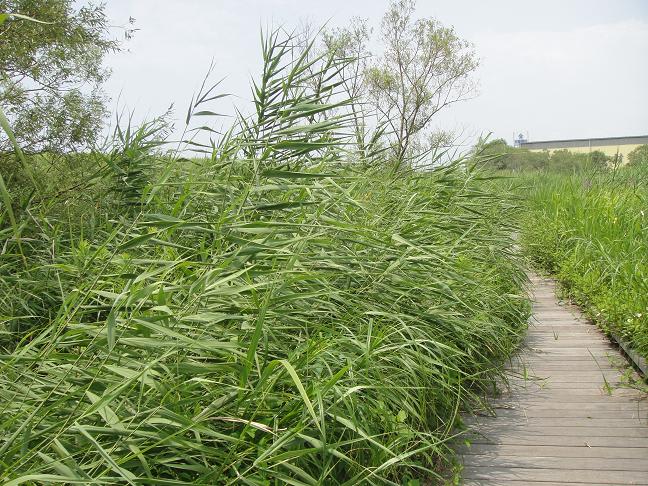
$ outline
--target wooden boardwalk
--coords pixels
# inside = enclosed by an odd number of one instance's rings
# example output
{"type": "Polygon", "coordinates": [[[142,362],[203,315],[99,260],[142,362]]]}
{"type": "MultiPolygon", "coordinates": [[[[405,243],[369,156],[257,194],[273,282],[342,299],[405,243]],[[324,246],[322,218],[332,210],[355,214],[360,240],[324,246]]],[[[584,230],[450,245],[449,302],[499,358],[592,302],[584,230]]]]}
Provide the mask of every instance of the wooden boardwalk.
{"type": "Polygon", "coordinates": [[[554,293],[554,284],[549,280],[532,275],[534,294],[534,313],[524,349],[511,368],[510,389],[494,402],[496,416],[469,417],[471,447],[462,448],[464,485],[540,485],[545,486],[573,484],[602,485],[648,484],[648,401],[645,393],[619,386],[621,374],[609,358],[620,358],[619,352],[598,329],[583,318],[575,307],[559,305],[554,293]]]}

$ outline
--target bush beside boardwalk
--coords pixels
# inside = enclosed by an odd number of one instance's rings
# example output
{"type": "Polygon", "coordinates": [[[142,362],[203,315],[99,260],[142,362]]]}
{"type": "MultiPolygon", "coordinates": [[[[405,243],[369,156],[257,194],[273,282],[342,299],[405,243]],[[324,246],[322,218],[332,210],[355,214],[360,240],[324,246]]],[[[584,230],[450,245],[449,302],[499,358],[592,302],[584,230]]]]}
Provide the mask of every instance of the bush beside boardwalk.
{"type": "Polygon", "coordinates": [[[266,77],[255,94],[258,118],[240,120],[205,159],[190,161],[159,155],[161,132],[157,123],[117,131],[115,149],[97,157],[97,171],[75,182],[71,191],[49,191],[46,183],[35,193],[16,191],[16,226],[2,218],[0,266],[0,403],[2,422],[0,475],[6,483],[225,484],[399,483],[411,478],[435,478],[453,462],[448,444],[459,424],[459,410],[471,408],[491,386],[524,333],[529,306],[524,294],[525,274],[512,248],[511,199],[487,190],[462,159],[426,174],[358,158],[351,164],[341,161],[350,154],[344,135],[348,120],[317,94],[301,89],[313,72],[288,63],[291,41],[270,37],[265,45],[266,77]]]}

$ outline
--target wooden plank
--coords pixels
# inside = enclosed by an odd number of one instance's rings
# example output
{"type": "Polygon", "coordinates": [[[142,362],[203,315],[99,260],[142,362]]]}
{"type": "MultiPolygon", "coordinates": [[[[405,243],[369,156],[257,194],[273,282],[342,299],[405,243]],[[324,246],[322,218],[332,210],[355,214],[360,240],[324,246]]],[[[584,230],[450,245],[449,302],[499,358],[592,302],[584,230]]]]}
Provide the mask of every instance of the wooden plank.
{"type": "Polygon", "coordinates": [[[527,346],[534,347],[535,344],[539,343],[550,346],[555,345],[559,345],[572,344],[576,347],[580,347],[585,345],[594,346],[601,346],[614,349],[618,349],[611,341],[604,337],[597,336],[593,334],[582,333],[581,335],[564,336],[564,333],[557,332],[553,332],[539,333],[535,333],[528,336],[525,342],[527,346]]]}
{"type": "Polygon", "coordinates": [[[525,344],[528,346],[537,341],[546,341],[547,344],[563,342],[575,342],[579,344],[593,344],[610,346],[617,349],[615,344],[605,336],[598,334],[598,332],[592,332],[588,333],[584,331],[576,333],[572,333],[572,336],[565,336],[566,331],[562,332],[554,329],[546,328],[545,330],[541,331],[532,330],[526,337],[525,344]]]}
{"type": "Polygon", "coordinates": [[[516,435],[520,437],[555,436],[582,438],[606,437],[629,438],[641,438],[648,439],[648,429],[644,427],[615,427],[565,426],[561,427],[555,426],[549,426],[544,424],[535,426],[508,424],[504,426],[499,424],[482,424],[474,429],[478,433],[488,436],[492,436],[502,434],[516,435]]]}
{"type": "Polygon", "coordinates": [[[583,334],[579,336],[571,336],[567,337],[560,333],[551,333],[547,332],[542,335],[536,334],[529,335],[525,341],[527,346],[533,346],[538,343],[547,344],[549,347],[558,345],[566,347],[569,343],[575,347],[590,346],[599,346],[616,349],[614,345],[606,338],[594,335],[583,334]]]}
{"type": "Polygon", "coordinates": [[[619,382],[623,376],[611,370],[607,370],[603,373],[594,371],[590,371],[585,374],[571,374],[568,370],[563,370],[565,374],[559,374],[554,371],[542,374],[532,369],[528,369],[524,374],[511,375],[506,378],[506,383],[522,388],[534,385],[541,386],[548,386],[562,384],[566,383],[581,384],[585,387],[596,387],[606,382],[610,383],[619,382]]]}
{"type": "Polygon", "coordinates": [[[608,339],[592,335],[588,335],[584,334],[579,336],[571,336],[567,337],[560,333],[545,333],[544,335],[532,334],[526,340],[526,345],[534,347],[533,346],[539,343],[550,347],[557,345],[567,347],[568,343],[575,347],[590,346],[599,346],[616,349],[614,344],[611,343],[608,339]]]}
{"type": "Polygon", "coordinates": [[[544,359],[536,358],[538,359],[530,359],[522,361],[517,360],[510,363],[510,365],[513,369],[509,370],[508,375],[517,375],[522,372],[531,368],[540,369],[568,371],[588,371],[592,372],[601,370],[614,371],[619,371],[609,360],[599,361],[598,362],[592,359],[572,359],[568,360],[544,359]]]}
{"type": "Polygon", "coordinates": [[[539,387],[527,387],[511,384],[510,391],[504,390],[501,391],[501,398],[508,396],[513,399],[523,392],[528,397],[543,397],[548,400],[553,400],[562,398],[562,397],[570,399],[577,396],[584,397],[614,397],[632,399],[641,399],[644,395],[640,391],[622,388],[613,388],[609,390],[603,390],[602,387],[593,387],[586,389],[558,389],[547,387],[543,389],[539,387]]]}
{"type": "Polygon", "coordinates": [[[549,350],[544,350],[540,351],[536,346],[528,349],[528,353],[525,357],[526,362],[545,361],[561,362],[579,360],[587,361],[595,363],[597,362],[604,363],[611,358],[618,354],[618,351],[614,349],[605,349],[569,348],[556,348],[549,350]]]}
{"type": "MultiPolygon", "coordinates": [[[[564,482],[552,482],[529,480],[520,481],[512,480],[484,480],[468,479],[462,483],[465,486],[526,486],[530,485],[545,486],[582,486],[584,483],[564,482]]],[[[607,486],[606,484],[600,483],[587,483],[588,486],[607,486]]]]}
{"type": "Polygon", "coordinates": [[[648,473],[648,458],[609,458],[569,457],[543,456],[525,456],[515,455],[511,456],[502,454],[497,451],[493,451],[488,454],[480,454],[467,457],[470,461],[470,465],[474,467],[520,468],[564,469],[600,470],[611,471],[642,471],[648,473]]]}
{"type": "Polygon", "coordinates": [[[636,406],[637,402],[636,397],[621,395],[607,395],[598,392],[592,393],[569,394],[563,393],[556,394],[556,390],[542,390],[534,392],[529,391],[523,396],[507,393],[502,393],[502,395],[492,402],[495,404],[503,402],[518,405],[523,405],[529,402],[536,403],[541,403],[548,407],[554,404],[570,404],[570,407],[577,403],[584,405],[591,403],[593,404],[614,403],[631,403],[636,406]]]}
{"type": "Polygon", "coordinates": [[[609,341],[609,338],[603,334],[601,334],[599,330],[588,326],[579,327],[571,325],[563,325],[557,324],[551,326],[547,325],[540,327],[529,327],[528,332],[528,338],[557,335],[559,337],[563,336],[576,338],[579,337],[596,338],[609,341]]]}
{"type": "MultiPolygon", "coordinates": [[[[599,366],[612,366],[612,363],[609,358],[605,356],[593,357],[589,355],[573,356],[542,356],[539,355],[535,356],[525,356],[523,361],[519,360],[510,362],[512,366],[525,364],[529,365],[552,364],[562,364],[571,365],[575,362],[579,361],[583,364],[587,363],[594,369],[598,369],[599,366]]],[[[614,357],[613,352],[610,357],[614,357]]]]}
{"type": "MultiPolygon", "coordinates": [[[[556,457],[567,458],[574,457],[597,458],[620,459],[641,459],[648,460],[648,449],[637,447],[620,447],[616,448],[610,447],[589,447],[583,446],[577,447],[573,447],[546,445],[509,445],[473,444],[469,447],[463,447],[459,451],[462,456],[475,455],[487,455],[500,454],[504,456],[509,456],[534,457],[538,456],[545,457],[556,457]]],[[[469,461],[473,458],[467,458],[469,461]]]]}
{"type": "MultiPolygon", "coordinates": [[[[560,482],[560,483],[540,481],[501,481],[468,479],[460,484],[466,486],[504,486],[508,485],[515,486],[526,486],[530,485],[545,486],[581,486],[583,483],[570,483],[560,482]]],[[[590,484],[587,486],[607,486],[600,483],[590,484]]]]}
{"type": "Polygon", "coordinates": [[[516,362],[517,366],[516,370],[511,370],[509,374],[520,374],[523,370],[519,368],[526,365],[527,370],[537,370],[555,371],[584,372],[611,371],[618,372],[618,369],[608,362],[596,364],[593,360],[584,362],[568,362],[544,360],[534,360],[536,361],[516,362]]]}
{"type": "MultiPolygon", "coordinates": [[[[555,417],[588,419],[615,418],[626,418],[629,420],[640,420],[644,422],[640,425],[645,426],[648,422],[648,409],[644,407],[642,409],[632,408],[631,409],[612,406],[605,406],[601,405],[587,409],[576,407],[571,404],[558,404],[564,406],[545,407],[541,405],[520,406],[516,404],[509,407],[497,407],[490,411],[484,411],[480,412],[475,416],[490,416],[486,414],[495,414],[495,417],[505,420],[511,420],[516,417],[535,418],[548,418],[555,417]]],[[[474,416],[472,415],[465,417],[465,420],[474,416]]]]}
{"type": "MultiPolygon", "coordinates": [[[[607,418],[611,419],[620,418],[631,420],[636,419],[645,421],[641,425],[646,425],[648,422],[648,409],[645,408],[638,412],[636,408],[631,409],[605,408],[598,406],[590,410],[584,410],[579,407],[575,407],[569,403],[569,407],[548,409],[545,407],[527,407],[495,409],[493,412],[498,419],[502,419],[511,420],[519,417],[532,418],[577,418],[598,419],[607,418]]],[[[487,414],[481,414],[480,416],[484,416],[487,414]]]]}
{"type": "Polygon", "coordinates": [[[473,432],[472,435],[467,434],[463,437],[467,439],[473,444],[506,445],[539,445],[581,447],[624,448],[635,448],[646,449],[646,439],[641,437],[579,437],[559,435],[521,436],[517,434],[503,433],[497,435],[491,434],[486,436],[476,435],[473,432]]]}
{"type": "MultiPolygon", "coordinates": [[[[535,345],[533,343],[524,349],[525,353],[526,354],[512,357],[511,359],[521,362],[537,360],[546,360],[561,361],[566,359],[565,356],[571,354],[564,351],[569,349],[569,347],[562,347],[560,352],[547,351],[545,348],[547,344],[535,345]]],[[[597,353],[592,354],[578,350],[580,352],[573,354],[574,356],[584,360],[603,363],[608,362],[608,356],[601,352],[602,356],[596,356],[597,353]]],[[[616,347],[600,346],[604,347],[607,354],[615,359],[619,360],[620,356],[616,347]]]]}
{"type": "Polygon", "coordinates": [[[540,481],[569,482],[583,484],[590,484],[594,483],[619,485],[628,484],[644,485],[648,484],[648,474],[642,471],[614,471],[571,469],[512,468],[487,466],[483,467],[475,466],[466,466],[462,473],[464,478],[471,479],[507,480],[528,481],[540,481]]]}
{"type": "Polygon", "coordinates": [[[550,302],[548,300],[535,304],[532,308],[533,315],[532,316],[532,320],[539,320],[540,317],[544,315],[564,315],[569,318],[574,319],[578,319],[582,320],[575,310],[569,307],[559,306],[558,308],[552,307],[550,302]]]}
{"type": "Polygon", "coordinates": [[[526,343],[531,347],[536,348],[541,348],[545,352],[566,348],[573,349],[579,349],[602,350],[609,352],[616,352],[618,351],[616,347],[610,343],[605,341],[596,341],[583,339],[575,340],[548,339],[536,339],[530,340],[526,343]]]}
{"type": "MultiPolygon", "coordinates": [[[[566,434],[570,428],[587,428],[589,433],[595,429],[620,429],[629,428],[641,430],[642,426],[646,425],[637,418],[599,418],[577,417],[560,418],[552,417],[526,417],[522,416],[514,420],[510,418],[506,421],[507,427],[519,428],[522,433],[526,433],[527,427],[532,428],[543,428],[548,431],[556,427],[566,427],[566,434]]],[[[499,416],[495,417],[471,417],[465,420],[466,424],[479,430],[483,428],[502,427],[496,422],[500,422],[502,417],[499,416]]],[[[648,430],[644,430],[645,436],[648,437],[648,430]]]]}
{"type": "Polygon", "coordinates": [[[589,325],[582,325],[576,326],[572,324],[567,324],[563,325],[559,324],[553,324],[551,325],[546,324],[539,326],[529,326],[528,331],[528,336],[545,335],[556,333],[560,335],[573,336],[579,336],[598,337],[602,339],[609,339],[606,335],[602,334],[599,329],[589,325]]]}
{"type": "MultiPolygon", "coordinates": [[[[529,333],[547,333],[555,331],[559,332],[570,333],[581,335],[585,334],[590,335],[595,335],[602,332],[597,328],[588,324],[576,324],[571,323],[567,324],[553,323],[544,323],[541,325],[529,325],[529,333]]],[[[604,334],[600,334],[603,338],[604,334]]]]}
{"type": "Polygon", "coordinates": [[[622,374],[612,368],[601,371],[588,369],[586,370],[572,370],[568,368],[561,371],[564,373],[556,373],[555,370],[549,370],[539,373],[537,369],[528,370],[532,382],[534,378],[541,379],[546,379],[555,382],[566,382],[575,379],[584,382],[596,382],[602,380],[604,376],[608,380],[615,380],[621,378],[622,374]]]}
{"type": "Polygon", "coordinates": [[[594,345],[586,348],[580,347],[555,347],[543,346],[541,349],[531,345],[528,349],[528,353],[532,356],[554,356],[558,357],[569,356],[598,357],[596,356],[606,357],[614,353],[618,353],[618,350],[611,345],[594,345]]]}
{"type": "MultiPolygon", "coordinates": [[[[530,377],[527,379],[515,378],[509,380],[509,386],[515,386],[517,389],[521,388],[533,390],[540,389],[549,390],[547,389],[558,390],[566,389],[569,390],[589,390],[593,388],[602,389],[606,384],[605,380],[601,376],[598,380],[592,379],[585,381],[578,380],[578,377],[563,377],[564,381],[554,381],[551,377],[539,379],[533,379],[530,377]]],[[[608,380],[607,385],[611,386],[619,385],[618,380],[608,380]]]]}
{"type": "Polygon", "coordinates": [[[541,315],[535,315],[529,322],[533,324],[542,321],[543,325],[546,322],[560,323],[580,325],[584,327],[587,326],[594,326],[591,322],[583,318],[578,318],[573,316],[573,314],[569,313],[566,314],[561,312],[555,313],[548,313],[546,312],[541,315]]]}
{"type": "Polygon", "coordinates": [[[587,330],[575,331],[572,329],[568,330],[566,329],[562,331],[558,329],[554,329],[547,327],[541,330],[537,329],[530,330],[525,341],[527,342],[542,338],[548,340],[552,339],[557,341],[564,340],[586,340],[601,343],[611,343],[610,339],[606,336],[600,334],[595,330],[591,330],[589,333],[587,330]]]}
{"type": "Polygon", "coordinates": [[[585,318],[581,316],[576,312],[572,309],[559,306],[556,306],[552,308],[533,308],[533,314],[532,318],[539,320],[545,316],[564,316],[571,319],[578,320],[585,320],[585,318]]]}

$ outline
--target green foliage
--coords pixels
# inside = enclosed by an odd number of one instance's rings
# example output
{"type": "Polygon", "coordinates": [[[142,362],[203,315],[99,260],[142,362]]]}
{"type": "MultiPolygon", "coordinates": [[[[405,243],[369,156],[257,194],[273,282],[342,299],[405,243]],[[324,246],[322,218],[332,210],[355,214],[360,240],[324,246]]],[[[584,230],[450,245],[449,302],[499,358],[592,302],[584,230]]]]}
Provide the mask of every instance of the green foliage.
{"type": "Polygon", "coordinates": [[[71,468],[64,477],[93,478],[119,484],[126,477],[161,478],[217,484],[242,478],[251,481],[315,478],[327,483],[397,480],[408,470],[417,475],[432,475],[439,460],[449,454],[445,444],[457,422],[457,410],[468,406],[493,379],[498,366],[517,344],[528,311],[519,289],[524,275],[507,253],[512,243],[506,229],[498,229],[501,208],[455,167],[423,177],[391,178],[379,172],[355,173],[324,165],[294,178],[292,173],[262,176],[256,185],[248,167],[202,167],[201,178],[177,183],[194,188],[179,209],[173,199],[150,208],[134,225],[109,232],[108,221],[95,237],[68,236],[63,221],[40,236],[56,250],[51,256],[46,245],[30,254],[31,268],[7,282],[1,295],[18,308],[2,310],[11,322],[23,322],[27,315],[38,312],[43,322],[15,344],[5,341],[0,398],[7,435],[3,457],[7,479],[35,473],[56,473],[51,457],[71,468]],[[35,420],[28,439],[19,430],[31,414],[35,420]],[[475,214],[487,202],[492,205],[488,215],[475,214]],[[44,288],[46,272],[52,285],[44,288]]]}
{"type": "Polygon", "coordinates": [[[562,150],[554,150],[548,160],[547,169],[560,172],[567,172],[597,170],[604,170],[607,166],[609,159],[605,154],[599,151],[593,151],[588,154],[572,152],[564,149],[562,150]]]}
{"type": "Polygon", "coordinates": [[[648,167],[648,144],[642,145],[636,148],[628,154],[628,164],[632,166],[639,166],[648,167]]]}
{"type": "MultiPolygon", "coordinates": [[[[97,138],[105,112],[105,99],[100,88],[109,73],[101,65],[105,54],[119,49],[119,43],[108,36],[108,24],[103,5],[88,4],[77,8],[72,0],[0,0],[0,12],[23,14],[42,22],[26,21],[23,16],[11,15],[0,27],[0,103],[4,108],[20,144],[26,152],[57,152],[86,147],[97,138]]],[[[10,142],[0,135],[0,151],[9,150],[10,142]]]]}
{"type": "MultiPolygon", "coordinates": [[[[192,161],[155,155],[162,132],[155,123],[119,131],[114,152],[98,155],[98,176],[84,178],[85,187],[32,202],[23,218],[25,264],[17,260],[17,242],[1,216],[0,247],[0,477],[5,483],[200,484],[394,484],[408,478],[436,478],[451,456],[448,444],[455,435],[461,409],[473,406],[493,383],[525,330],[529,309],[524,293],[525,275],[513,250],[510,199],[486,191],[478,175],[465,170],[463,160],[428,173],[403,172],[396,176],[365,159],[356,164],[343,163],[350,117],[333,111],[347,101],[329,102],[342,60],[294,55],[294,38],[277,32],[263,38],[264,71],[254,88],[255,115],[240,118],[222,138],[198,149],[210,157],[192,161]],[[123,194],[115,185],[115,175],[124,182],[123,194]]],[[[194,98],[187,121],[210,115],[201,105],[216,95],[206,87],[194,98]]]]}
{"type": "Polygon", "coordinates": [[[550,156],[548,152],[534,152],[509,146],[503,139],[497,139],[476,148],[476,153],[480,159],[480,165],[486,169],[495,170],[515,171],[528,170],[538,170],[547,168],[550,156]]]}
{"type": "Polygon", "coordinates": [[[629,341],[644,357],[648,357],[648,232],[646,232],[648,199],[648,181],[646,174],[632,168],[624,168],[612,174],[539,174],[525,178],[526,191],[530,193],[528,212],[522,234],[522,241],[526,250],[538,265],[556,274],[571,295],[587,309],[592,318],[605,329],[612,331],[629,341]]]}
{"type": "Polygon", "coordinates": [[[433,18],[414,18],[416,3],[412,0],[393,0],[382,18],[379,41],[385,45],[381,53],[371,53],[368,48],[372,32],[365,19],[354,18],[348,27],[327,32],[324,39],[326,48],[337,56],[351,61],[349,70],[353,73],[349,83],[343,84],[347,94],[363,105],[364,116],[358,116],[358,111],[354,110],[355,129],[361,144],[368,125],[375,125],[381,128],[391,158],[399,165],[405,162],[413,163],[447,141],[447,133],[434,134],[430,128],[430,123],[439,111],[470,96],[475,88],[470,78],[479,64],[472,45],[460,37],[453,28],[445,26],[433,18]]]}
{"type": "Polygon", "coordinates": [[[347,27],[339,28],[323,32],[322,36],[324,47],[335,59],[344,61],[340,77],[342,81],[341,87],[350,101],[349,107],[353,118],[353,126],[355,134],[355,144],[361,154],[370,149],[371,142],[370,137],[371,130],[368,126],[368,120],[372,114],[366,104],[366,74],[371,58],[371,53],[368,49],[368,44],[373,30],[368,26],[368,20],[355,17],[347,27]]]}
{"type": "Polygon", "coordinates": [[[112,180],[111,189],[127,212],[140,211],[142,206],[144,194],[154,178],[155,171],[160,167],[159,159],[162,155],[155,152],[164,144],[170,128],[165,116],[141,124],[139,127],[133,127],[130,119],[126,127],[122,127],[118,119],[113,141],[113,145],[106,158],[106,163],[109,169],[112,180]]]}
{"type": "Polygon", "coordinates": [[[589,171],[605,171],[613,161],[601,151],[594,151],[588,154],[571,152],[567,150],[562,150],[535,152],[524,149],[509,146],[503,139],[497,139],[477,146],[474,151],[480,158],[479,165],[491,170],[520,172],[521,171],[533,171],[546,170],[567,173],[589,171]]]}
{"type": "Polygon", "coordinates": [[[415,5],[414,0],[393,0],[381,21],[381,37],[386,46],[382,54],[370,68],[367,75],[368,93],[384,123],[391,128],[392,144],[395,159],[400,163],[415,155],[411,151],[419,136],[438,112],[450,105],[467,98],[474,90],[470,77],[479,64],[471,43],[460,38],[453,28],[445,26],[433,18],[414,19],[415,5]]]}

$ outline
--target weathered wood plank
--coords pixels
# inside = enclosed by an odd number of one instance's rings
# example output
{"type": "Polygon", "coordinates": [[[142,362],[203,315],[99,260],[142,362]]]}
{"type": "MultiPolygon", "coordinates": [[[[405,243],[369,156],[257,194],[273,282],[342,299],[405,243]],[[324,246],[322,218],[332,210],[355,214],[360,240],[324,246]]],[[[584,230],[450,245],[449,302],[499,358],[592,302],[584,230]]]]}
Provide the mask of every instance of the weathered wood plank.
{"type": "Polygon", "coordinates": [[[569,458],[574,457],[618,459],[641,459],[648,460],[648,449],[644,448],[620,447],[616,448],[612,447],[576,447],[545,445],[498,445],[494,448],[492,444],[476,444],[463,448],[459,451],[463,456],[472,455],[480,455],[489,456],[496,455],[530,457],[550,457],[569,458]]]}
{"type": "Polygon", "coordinates": [[[613,358],[618,354],[618,350],[613,349],[597,350],[589,350],[585,348],[559,348],[548,350],[539,351],[539,348],[533,347],[528,350],[525,356],[525,361],[530,363],[539,362],[557,362],[578,361],[578,360],[590,362],[594,365],[598,362],[602,364],[606,363],[609,359],[613,358]]]}
{"type": "MultiPolygon", "coordinates": [[[[508,420],[524,417],[525,418],[577,418],[600,419],[605,418],[616,419],[620,418],[625,419],[636,419],[643,420],[642,426],[648,423],[648,409],[645,408],[638,412],[636,408],[630,409],[625,409],[596,407],[591,410],[587,411],[574,407],[572,403],[569,406],[564,408],[529,407],[509,408],[500,408],[493,411],[496,415],[492,418],[508,420]]],[[[485,414],[477,415],[484,416],[485,414]]]]}
{"type": "MultiPolygon", "coordinates": [[[[585,483],[566,482],[552,482],[529,480],[522,481],[510,480],[482,480],[468,479],[462,484],[465,486],[526,486],[530,485],[545,486],[581,486],[585,483]]],[[[589,486],[608,486],[607,484],[601,483],[586,483],[589,486]]]]}
{"type": "MultiPolygon", "coordinates": [[[[542,378],[534,378],[531,376],[527,379],[517,378],[509,380],[509,385],[519,388],[534,390],[537,389],[548,389],[559,390],[564,389],[577,390],[581,389],[586,390],[593,388],[599,388],[606,385],[606,381],[601,377],[598,379],[578,380],[578,377],[563,377],[563,380],[556,381],[553,376],[546,376],[542,378]]],[[[607,385],[615,385],[618,380],[607,380],[607,385]]]]}
{"type": "Polygon", "coordinates": [[[562,370],[566,373],[551,373],[549,370],[539,374],[538,370],[534,368],[533,370],[528,370],[530,380],[539,379],[547,379],[554,383],[559,382],[568,382],[573,380],[577,380],[581,382],[596,382],[601,381],[604,377],[608,380],[613,380],[621,378],[622,374],[612,368],[600,371],[593,371],[589,368],[585,370],[573,370],[569,368],[562,370]]]}
{"type": "Polygon", "coordinates": [[[523,468],[466,466],[463,471],[463,476],[468,479],[487,479],[527,481],[541,481],[568,482],[584,484],[590,484],[594,483],[620,485],[629,484],[644,485],[648,484],[648,474],[642,471],[613,471],[570,469],[557,469],[523,468]]]}
{"type": "Polygon", "coordinates": [[[569,404],[572,408],[579,409],[573,404],[579,404],[584,405],[588,404],[617,403],[633,403],[636,405],[639,401],[636,397],[619,395],[608,395],[601,393],[562,394],[556,394],[554,390],[545,390],[533,392],[529,391],[523,399],[520,395],[512,396],[511,394],[503,393],[496,403],[507,403],[519,406],[523,406],[530,402],[535,403],[541,403],[549,408],[555,404],[569,404]]]}
{"type": "Polygon", "coordinates": [[[544,445],[553,446],[586,447],[621,448],[646,448],[646,439],[633,437],[590,437],[586,438],[560,435],[521,436],[517,434],[502,433],[497,435],[491,433],[487,437],[481,436],[465,436],[470,440],[472,444],[490,444],[491,446],[508,445],[544,445]]]}
{"type": "MultiPolygon", "coordinates": [[[[492,424],[480,424],[476,430],[480,433],[489,436],[496,436],[499,434],[506,434],[522,437],[548,436],[549,435],[567,437],[581,437],[585,438],[598,437],[648,438],[648,428],[635,425],[626,427],[617,427],[573,426],[553,426],[545,425],[509,424],[503,425],[494,423],[492,424]]],[[[648,444],[648,440],[644,441],[648,444]]]]}
{"type": "MultiPolygon", "coordinates": [[[[507,426],[518,429],[523,428],[523,434],[536,428],[541,428],[547,431],[553,430],[557,427],[587,429],[587,433],[593,432],[599,429],[614,430],[626,428],[631,428],[634,432],[641,431],[645,425],[639,418],[609,418],[569,417],[565,418],[547,417],[528,417],[521,416],[513,418],[509,417],[507,421],[507,426]]],[[[498,417],[471,417],[466,419],[466,423],[472,427],[476,427],[478,431],[486,430],[493,427],[501,427],[499,424],[504,417],[496,416],[498,417]]],[[[643,436],[648,436],[648,430],[645,430],[643,436]]],[[[568,434],[569,430],[564,431],[568,434]]]]}
{"type": "Polygon", "coordinates": [[[596,372],[601,370],[618,372],[618,371],[611,363],[599,363],[598,367],[592,369],[592,363],[586,361],[578,363],[578,362],[559,362],[544,360],[545,361],[537,360],[532,362],[528,361],[524,362],[514,362],[518,365],[515,370],[511,370],[511,373],[518,374],[524,370],[517,369],[525,365],[528,371],[535,370],[563,371],[584,372],[596,372]]]}
{"type": "Polygon", "coordinates": [[[529,346],[528,351],[531,356],[560,357],[567,356],[597,357],[598,356],[605,357],[613,353],[619,352],[616,348],[611,345],[607,346],[597,345],[586,347],[555,347],[543,346],[541,350],[535,346],[529,346]]]}
{"type": "Polygon", "coordinates": [[[495,451],[487,454],[483,453],[464,458],[469,460],[472,467],[522,468],[563,469],[602,470],[609,471],[639,471],[648,472],[648,458],[605,458],[538,456],[505,455],[495,451]]]}
{"type": "Polygon", "coordinates": [[[519,414],[526,414],[529,416],[534,416],[534,414],[546,414],[546,416],[552,416],[552,414],[562,414],[561,416],[576,416],[583,417],[590,416],[597,412],[614,414],[623,413],[627,413],[634,417],[638,415],[645,416],[648,414],[648,407],[634,404],[626,404],[622,402],[606,403],[608,402],[580,403],[559,402],[555,403],[537,402],[511,402],[501,401],[492,404],[493,410],[497,415],[506,418],[505,414],[508,412],[519,414]]]}
{"type": "Polygon", "coordinates": [[[531,336],[527,338],[526,344],[531,348],[540,348],[542,349],[558,347],[563,348],[583,348],[581,347],[596,348],[618,351],[618,347],[605,339],[595,339],[587,336],[564,338],[560,337],[560,333],[556,338],[554,335],[548,333],[544,336],[531,336]]]}
{"type": "MultiPolygon", "coordinates": [[[[597,328],[590,324],[580,324],[576,325],[572,324],[564,324],[554,323],[550,325],[546,323],[541,327],[534,325],[529,326],[529,331],[532,335],[539,334],[547,334],[555,332],[560,333],[568,333],[576,335],[586,335],[590,336],[595,335],[601,331],[597,328]]],[[[604,335],[600,334],[603,338],[604,335]]]]}
{"type": "Polygon", "coordinates": [[[634,390],[619,389],[603,390],[602,387],[593,387],[590,389],[562,389],[546,388],[542,389],[538,387],[533,388],[529,387],[524,388],[519,386],[514,386],[511,392],[503,391],[502,398],[508,398],[510,400],[514,400],[521,394],[523,389],[527,398],[553,400],[559,400],[575,402],[579,401],[586,402],[597,397],[616,397],[620,399],[639,399],[642,394],[634,390]]]}

